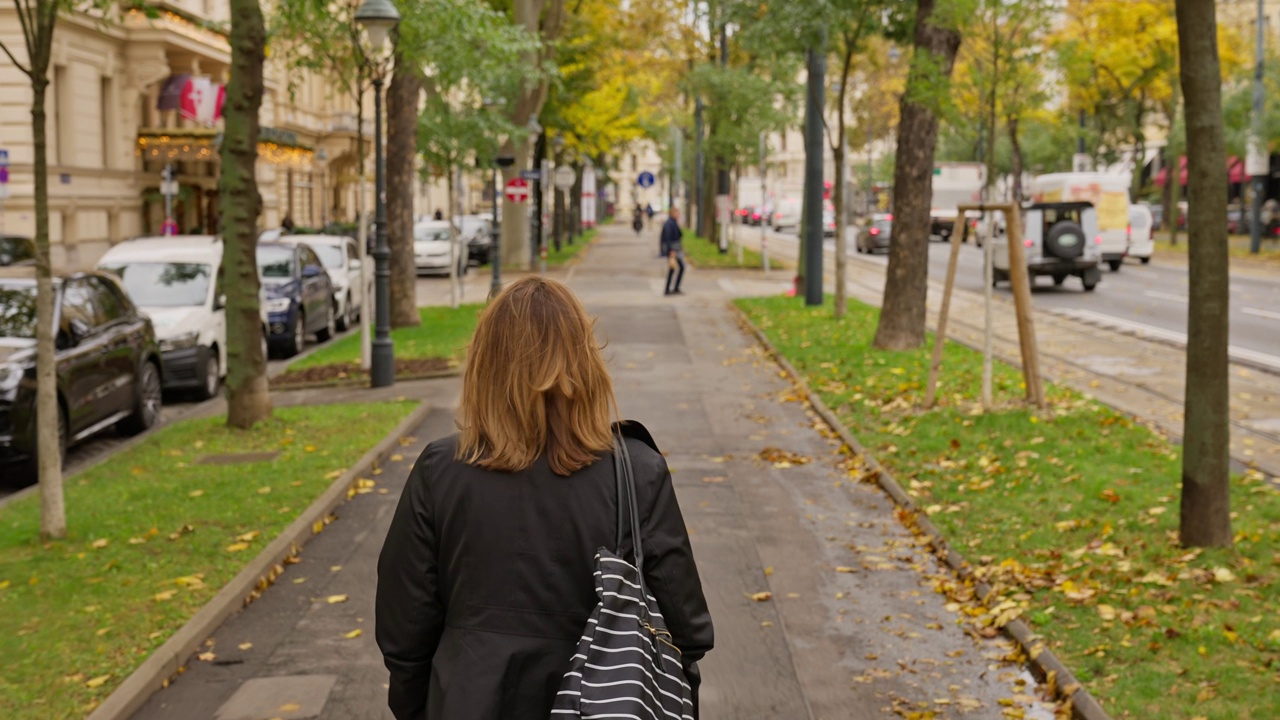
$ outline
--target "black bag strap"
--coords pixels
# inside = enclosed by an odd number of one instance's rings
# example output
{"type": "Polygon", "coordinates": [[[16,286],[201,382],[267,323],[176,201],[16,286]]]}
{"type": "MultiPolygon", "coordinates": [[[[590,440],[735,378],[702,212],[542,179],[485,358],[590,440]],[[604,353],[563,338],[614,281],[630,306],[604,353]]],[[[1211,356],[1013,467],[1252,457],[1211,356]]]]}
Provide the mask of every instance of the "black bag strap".
{"type": "Polygon", "coordinates": [[[629,453],[620,427],[617,427],[613,436],[618,515],[617,519],[616,552],[621,556],[626,527],[630,528],[633,546],[634,565],[637,569],[643,593],[647,596],[647,590],[643,572],[643,556],[640,523],[635,485],[629,453]]]}

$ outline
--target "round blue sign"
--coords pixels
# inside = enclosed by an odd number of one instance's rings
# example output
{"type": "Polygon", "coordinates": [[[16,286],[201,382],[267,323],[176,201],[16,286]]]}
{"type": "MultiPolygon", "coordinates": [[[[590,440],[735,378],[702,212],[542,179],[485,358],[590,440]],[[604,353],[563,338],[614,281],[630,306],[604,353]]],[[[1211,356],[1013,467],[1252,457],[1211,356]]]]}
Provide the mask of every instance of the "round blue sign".
{"type": "Polygon", "coordinates": [[[655,177],[650,171],[644,171],[639,174],[637,182],[638,185],[643,188],[647,188],[653,186],[655,182],[655,177]]]}

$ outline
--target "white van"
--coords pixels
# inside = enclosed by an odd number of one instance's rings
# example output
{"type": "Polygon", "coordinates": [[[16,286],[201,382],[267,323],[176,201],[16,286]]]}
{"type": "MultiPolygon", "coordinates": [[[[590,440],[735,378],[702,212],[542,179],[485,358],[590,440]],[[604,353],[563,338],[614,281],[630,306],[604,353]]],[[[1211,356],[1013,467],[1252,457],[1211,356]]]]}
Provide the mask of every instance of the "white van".
{"type": "Polygon", "coordinates": [[[1097,212],[1097,235],[1092,239],[1101,253],[1101,259],[1114,271],[1118,271],[1129,248],[1129,180],[1124,176],[1099,173],[1055,173],[1036,177],[1031,184],[1030,193],[1034,203],[1090,202],[1097,212]]]}
{"type": "Polygon", "coordinates": [[[770,223],[774,230],[780,231],[785,227],[794,227],[798,229],[801,222],[801,199],[797,197],[786,197],[779,201],[774,209],[770,223]]]}
{"type": "Polygon", "coordinates": [[[1154,252],[1153,227],[1154,223],[1152,210],[1148,205],[1139,203],[1130,206],[1129,215],[1129,256],[1139,258],[1143,264],[1148,264],[1154,252]]]}
{"type": "Polygon", "coordinates": [[[118,276],[136,305],[151,318],[161,350],[163,387],[167,390],[190,390],[204,400],[216,394],[226,371],[226,345],[225,298],[217,281],[223,250],[221,239],[215,236],[169,236],[137,239],[120,243],[108,250],[98,263],[98,268],[118,276]]]}

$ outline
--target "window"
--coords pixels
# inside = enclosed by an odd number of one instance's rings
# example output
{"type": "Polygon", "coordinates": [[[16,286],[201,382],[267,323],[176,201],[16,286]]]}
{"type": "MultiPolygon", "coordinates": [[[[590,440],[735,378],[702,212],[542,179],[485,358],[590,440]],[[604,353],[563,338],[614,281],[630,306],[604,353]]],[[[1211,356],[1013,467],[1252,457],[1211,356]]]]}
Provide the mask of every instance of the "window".
{"type": "Polygon", "coordinates": [[[125,301],[121,298],[117,291],[109,282],[93,276],[88,280],[96,296],[96,304],[99,310],[98,325],[106,325],[111,324],[123,318],[126,313],[125,301]]]}
{"type": "Polygon", "coordinates": [[[63,294],[61,310],[61,327],[65,330],[70,328],[73,322],[79,323],[83,328],[94,328],[98,323],[99,311],[95,302],[95,294],[85,280],[76,280],[68,283],[63,294]]]}

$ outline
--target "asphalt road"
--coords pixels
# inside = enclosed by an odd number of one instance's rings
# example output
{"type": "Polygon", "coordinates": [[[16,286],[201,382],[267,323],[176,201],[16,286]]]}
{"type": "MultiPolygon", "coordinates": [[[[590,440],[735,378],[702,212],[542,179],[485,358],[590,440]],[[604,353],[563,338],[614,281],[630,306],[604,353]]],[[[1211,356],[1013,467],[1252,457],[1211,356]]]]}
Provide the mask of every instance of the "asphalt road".
{"type": "MultiPolygon", "coordinates": [[[[1156,260],[1146,266],[1129,259],[1117,273],[1104,268],[1101,282],[1094,292],[1084,292],[1078,279],[1070,278],[1060,287],[1054,287],[1048,278],[1039,278],[1033,290],[1036,307],[1106,327],[1141,332],[1181,344],[1185,343],[1189,281],[1187,267],[1156,260]]],[[[1230,282],[1230,341],[1233,359],[1247,360],[1280,369],[1280,275],[1271,277],[1233,273],[1230,282]]],[[[967,243],[961,250],[956,279],[957,288],[982,293],[983,285],[983,249],[967,243]]],[[[930,244],[930,277],[939,280],[945,277],[949,254],[949,244],[935,242],[930,244]]],[[[853,234],[855,228],[850,227],[849,256],[863,263],[886,267],[888,254],[860,255],[853,250],[853,234]]],[[[794,254],[795,234],[768,231],[768,242],[781,245],[794,254]]],[[[759,228],[742,228],[754,240],[759,235],[759,228]]],[[[1003,283],[995,292],[1009,296],[1010,288],[1003,283]]],[[[834,240],[827,238],[828,250],[834,250],[834,240]]]]}

